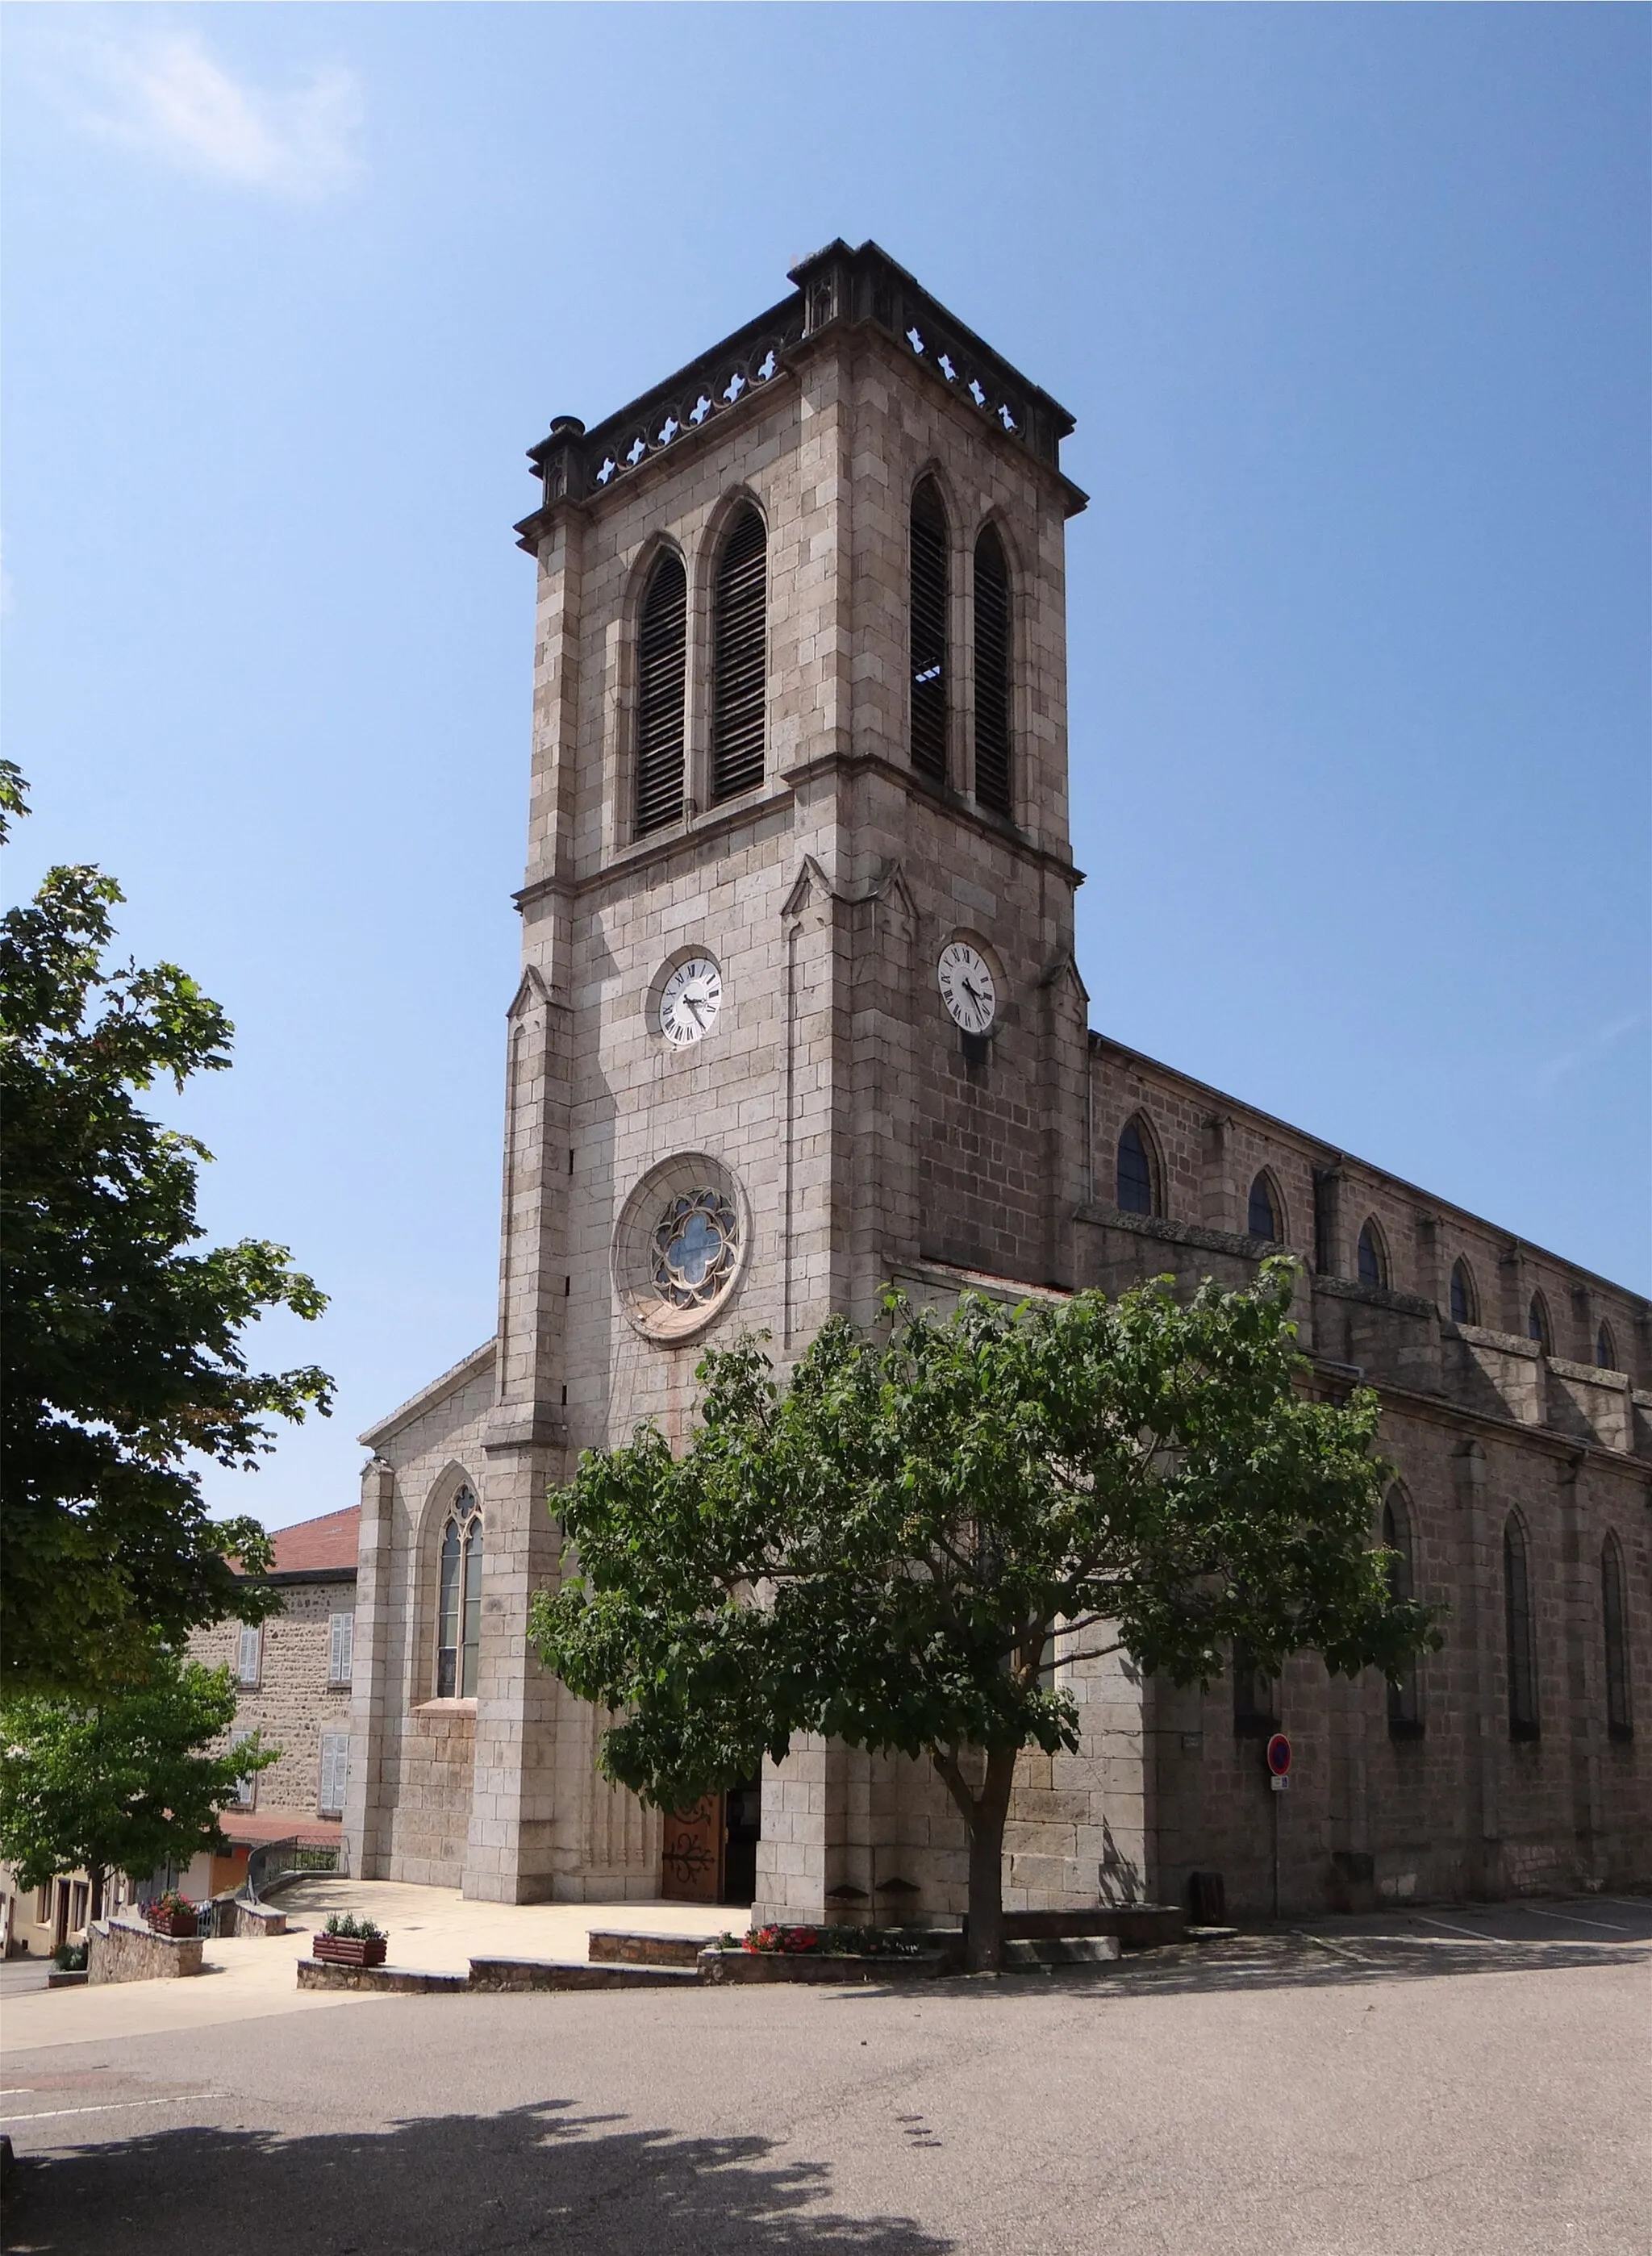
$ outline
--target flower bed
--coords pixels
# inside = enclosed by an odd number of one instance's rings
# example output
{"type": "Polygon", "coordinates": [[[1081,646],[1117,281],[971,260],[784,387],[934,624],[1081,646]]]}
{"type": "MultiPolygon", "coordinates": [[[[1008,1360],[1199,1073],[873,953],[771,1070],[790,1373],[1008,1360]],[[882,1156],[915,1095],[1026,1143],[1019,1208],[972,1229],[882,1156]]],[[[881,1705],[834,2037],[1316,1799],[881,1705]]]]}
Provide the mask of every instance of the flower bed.
{"type": "Polygon", "coordinates": [[[387,1953],[387,1935],[370,1919],[357,1919],[353,1914],[330,1914],[322,1930],[313,1936],[312,1956],[326,1963],[360,1969],[383,1965],[387,1953]]]}
{"type": "Polygon", "coordinates": [[[911,1977],[933,1977],[947,1970],[944,1954],[883,1929],[830,1925],[775,1925],[753,1929],[743,1935],[725,1934],[717,1945],[702,1952],[698,1963],[702,1978],[715,1982],[804,1982],[868,1983],[911,1977]]]}
{"type": "Polygon", "coordinates": [[[918,1956],[920,1945],[906,1937],[881,1928],[841,1925],[794,1925],[770,1924],[738,1936],[727,1932],[719,1940],[719,1949],[738,1949],[752,1954],[799,1955],[804,1954],[901,1958],[918,1956]]]}
{"type": "Polygon", "coordinates": [[[174,1939],[188,1939],[197,1935],[199,1924],[197,1906],[173,1891],[168,1891],[145,1907],[145,1917],[152,1932],[174,1939]]]}

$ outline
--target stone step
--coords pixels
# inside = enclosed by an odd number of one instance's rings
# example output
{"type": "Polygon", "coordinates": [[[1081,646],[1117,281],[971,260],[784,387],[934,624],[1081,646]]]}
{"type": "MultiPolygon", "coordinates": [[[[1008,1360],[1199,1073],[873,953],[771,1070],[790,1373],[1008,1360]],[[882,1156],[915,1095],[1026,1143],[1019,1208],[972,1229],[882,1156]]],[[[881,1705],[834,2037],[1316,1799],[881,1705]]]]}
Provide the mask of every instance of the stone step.
{"type": "Polygon", "coordinates": [[[702,1951],[717,1944],[719,1935],[714,1931],[695,1936],[674,1933],[592,1929],[588,1937],[588,1958],[593,1963],[695,1968],[702,1951]]]}
{"type": "Polygon", "coordinates": [[[695,1985],[700,1978],[696,1962],[685,1966],[653,1963],[597,1963],[573,1961],[547,1961],[498,1956],[471,1958],[469,1985],[472,1990],[555,1991],[695,1985]]]}
{"type": "Polygon", "coordinates": [[[1006,1969],[1089,1966],[1111,1963],[1119,1958],[1122,1946],[1117,1935],[1084,1935],[1006,1939],[1003,1947],[1003,1963],[1006,1969]]]}

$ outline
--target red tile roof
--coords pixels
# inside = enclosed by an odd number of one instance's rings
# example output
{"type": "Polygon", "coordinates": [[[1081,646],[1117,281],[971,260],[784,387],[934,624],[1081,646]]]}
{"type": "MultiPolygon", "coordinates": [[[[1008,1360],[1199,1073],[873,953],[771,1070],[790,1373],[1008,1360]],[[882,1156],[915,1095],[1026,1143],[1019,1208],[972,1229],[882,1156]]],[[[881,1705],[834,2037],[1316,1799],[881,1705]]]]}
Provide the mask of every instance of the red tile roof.
{"type": "Polygon", "coordinates": [[[356,1505],[273,1532],[273,1572],[281,1573],[353,1569],[357,1567],[361,1507],[356,1505]]]}
{"type": "Polygon", "coordinates": [[[323,1846],[342,1839],[342,1822],[290,1809],[240,1811],[231,1808],[219,1812],[219,1827],[232,1844],[256,1846],[269,1842],[291,1838],[323,1846]]]}

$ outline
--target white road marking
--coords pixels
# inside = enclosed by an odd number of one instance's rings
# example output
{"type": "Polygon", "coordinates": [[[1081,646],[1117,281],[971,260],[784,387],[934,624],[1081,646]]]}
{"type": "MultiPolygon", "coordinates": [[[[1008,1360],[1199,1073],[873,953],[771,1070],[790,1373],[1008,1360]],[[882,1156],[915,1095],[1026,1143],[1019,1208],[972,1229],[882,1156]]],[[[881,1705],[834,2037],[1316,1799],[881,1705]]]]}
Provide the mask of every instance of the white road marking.
{"type": "Polygon", "coordinates": [[[222,2096],[208,2092],[96,2104],[80,2107],[44,2111],[4,2116],[0,2119],[23,2124],[46,2119],[95,2112],[128,2111],[135,2108],[188,2104],[199,2100],[216,2098],[222,2096]]]}
{"type": "Polygon", "coordinates": [[[1423,1914],[1416,1914],[1423,1923],[1440,1928],[1450,1932],[1465,1935],[1481,1942],[1501,1942],[1504,1938],[1487,1935],[1483,1931],[1471,1929],[1454,1923],[1434,1919],[1423,1914]]]}
{"type": "Polygon", "coordinates": [[[1632,1931],[1621,1923],[1603,1921],[1588,1919],[1578,1914],[1547,1912],[1532,1906],[1510,1907],[1517,1908],[1529,1915],[1552,1920],[1561,1923],[1579,1924],[1613,1932],[1627,1934],[1632,1931]]]}

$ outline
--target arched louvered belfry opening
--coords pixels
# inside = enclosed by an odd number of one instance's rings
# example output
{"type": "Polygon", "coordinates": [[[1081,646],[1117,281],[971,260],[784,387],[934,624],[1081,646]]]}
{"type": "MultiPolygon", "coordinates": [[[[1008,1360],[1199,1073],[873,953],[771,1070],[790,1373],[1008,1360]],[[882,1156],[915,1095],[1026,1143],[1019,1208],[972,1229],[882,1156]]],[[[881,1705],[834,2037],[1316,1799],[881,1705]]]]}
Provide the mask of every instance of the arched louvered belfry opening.
{"type": "Polygon", "coordinates": [[[1608,1533],[1601,1550],[1600,1564],[1606,1692],[1609,1737],[1625,1741],[1634,1735],[1627,1630],[1625,1581],[1622,1553],[1615,1534],[1608,1533]]]}
{"type": "Polygon", "coordinates": [[[681,819],[684,790],[687,582],[682,560],[673,551],[662,553],[650,574],[641,609],[638,637],[635,825],[639,836],[681,819]]]}
{"type": "Polygon", "coordinates": [[[1359,1284],[1380,1289],[1386,1286],[1387,1279],[1386,1252],[1380,1231],[1373,1219],[1367,1219],[1360,1230],[1357,1245],[1357,1267],[1359,1284]]]}
{"type": "Polygon", "coordinates": [[[711,799],[716,803],[752,788],[762,781],[764,772],[766,668],[766,531],[759,511],[749,504],[739,510],[723,540],[716,571],[713,600],[713,678],[711,750],[711,799]]]}
{"type": "Polygon", "coordinates": [[[1473,1324],[1478,1322],[1478,1298],[1472,1274],[1465,1259],[1458,1258],[1453,1265],[1450,1280],[1450,1308],[1452,1322],[1458,1324],[1473,1324]]]}
{"type": "Polygon", "coordinates": [[[1535,1739],[1539,1734],[1535,1650],[1526,1534],[1513,1513],[1505,1523],[1502,1545],[1508,1721],[1511,1738],[1535,1739]]]}
{"type": "MultiPolygon", "coordinates": [[[[1415,1597],[1415,1552],[1412,1516],[1408,1500],[1396,1484],[1385,1499],[1382,1514],[1382,1543],[1390,1555],[1387,1567],[1387,1585],[1394,1597],[1408,1601],[1415,1597]]],[[[1387,1688],[1387,1718],[1390,1735],[1397,1739],[1422,1736],[1418,1682],[1415,1667],[1409,1667],[1398,1678],[1389,1678],[1387,1688]]]]}
{"type": "Polygon", "coordinates": [[[1119,1138],[1117,1153],[1117,1202],[1121,1211],[1152,1216],[1159,1212],[1157,1174],[1149,1136],[1140,1118],[1133,1117],[1125,1124],[1119,1138]]]}
{"type": "Polygon", "coordinates": [[[1002,543],[996,528],[988,524],[977,539],[974,558],[975,752],[975,797],[981,805],[1005,816],[1013,816],[1014,783],[1012,746],[1012,617],[1009,573],[1002,543]]]}
{"type": "Polygon", "coordinates": [[[1528,1311],[1528,1336],[1547,1354],[1552,1352],[1552,1331],[1546,1302],[1540,1291],[1532,1296],[1528,1311]]]}
{"type": "Polygon", "coordinates": [[[910,756],[914,769],[943,782],[947,775],[948,723],[949,531],[944,508],[935,480],[926,477],[916,486],[911,504],[909,544],[910,756]]]}
{"type": "Polygon", "coordinates": [[[1247,1209],[1247,1231],[1252,1237],[1272,1243],[1282,1242],[1283,1234],[1277,1194],[1267,1173],[1265,1169],[1255,1177],[1250,1190],[1247,1209]]]}

